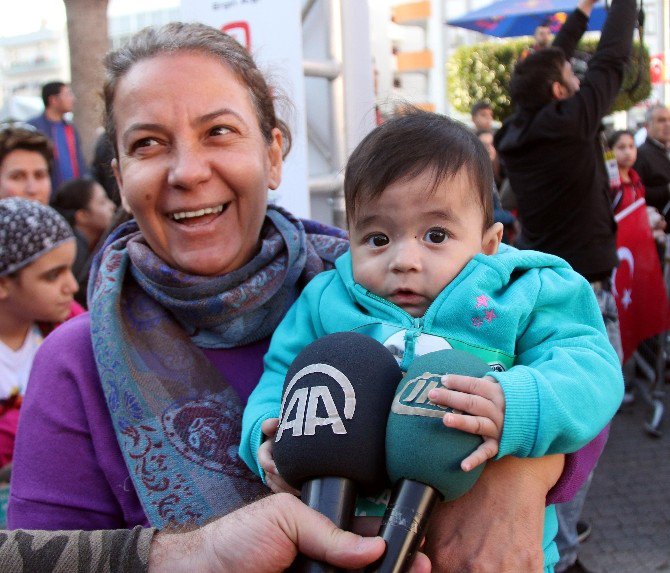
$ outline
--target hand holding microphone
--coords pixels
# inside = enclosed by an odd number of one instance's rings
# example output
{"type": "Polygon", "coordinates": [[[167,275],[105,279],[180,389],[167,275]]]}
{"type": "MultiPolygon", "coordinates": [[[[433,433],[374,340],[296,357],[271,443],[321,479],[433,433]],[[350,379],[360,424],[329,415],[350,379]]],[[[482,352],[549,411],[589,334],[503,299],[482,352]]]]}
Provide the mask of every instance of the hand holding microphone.
{"type": "Polygon", "coordinates": [[[258,460],[259,464],[265,473],[265,480],[268,487],[275,493],[290,493],[299,497],[300,491],[288,484],[280,475],[273,458],[273,446],[279,423],[279,418],[269,418],[262,423],[261,430],[266,439],[259,448],[258,453],[258,460]]]}
{"type": "MultiPolygon", "coordinates": [[[[431,515],[438,501],[455,499],[466,493],[474,484],[483,470],[483,464],[475,465],[468,473],[461,470],[461,462],[469,459],[482,443],[481,436],[461,431],[443,422],[445,408],[433,402],[429,397],[445,375],[459,375],[456,386],[461,389],[461,376],[480,379],[490,371],[489,365],[466,352],[455,350],[444,350],[424,355],[416,359],[398,386],[388,420],[386,438],[387,472],[395,485],[379,533],[388,545],[384,556],[366,571],[401,573],[408,570],[422,540],[431,515]]],[[[441,390],[437,398],[446,403],[459,405],[459,409],[473,410],[468,398],[441,390]]],[[[493,414],[494,407],[487,407],[485,412],[493,414]]],[[[456,421],[466,416],[455,414],[456,421]]],[[[450,386],[455,378],[449,377],[450,386]]]]}
{"type": "MultiPolygon", "coordinates": [[[[306,347],[296,358],[287,373],[280,411],[280,419],[271,452],[279,475],[290,487],[301,488],[303,501],[327,517],[343,530],[349,528],[353,516],[357,493],[370,494],[383,490],[387,483],[385,448],[387,418],[395,391],[402,374],[394,358],[385,347],[371,338],[357,333],[346,332],[325,336],[306,347]]],[[[301,571],[326,571],[328,567],[319,563],[302,561],[301,571]]]]}

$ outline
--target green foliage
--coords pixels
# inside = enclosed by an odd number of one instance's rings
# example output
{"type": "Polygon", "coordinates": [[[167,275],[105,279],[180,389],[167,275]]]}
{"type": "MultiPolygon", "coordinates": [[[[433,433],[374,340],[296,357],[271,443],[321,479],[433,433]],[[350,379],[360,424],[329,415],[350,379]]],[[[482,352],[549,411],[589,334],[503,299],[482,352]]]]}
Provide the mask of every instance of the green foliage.
{"type": "MultiPolygon", "coordinates": [[[[449,101],[459,112],[468,113],[474,103],[480,100],[488,100],[491,104],[495,118],[502,121],[513,111],[508,90],[509,81],[515,63],[522,53],[530,45],[527,39],[516,39],[503,42],[488,42],[458,48],[447,64],[448,92],[449,101]]],[[[625,70],[622,90],[617,97],[612,111],[627,110],[635,104],[648,98],[651,92],[649,72],[649,55],[646,48],[635,41],[633,48],[633,54],[625,70]],[[641,64],[641,73],[638,80],[638,70],[641,64]]],[[[598,40],[587,39],[581,42],[578,49],[593,54],[597,46],[598,40]]]]}

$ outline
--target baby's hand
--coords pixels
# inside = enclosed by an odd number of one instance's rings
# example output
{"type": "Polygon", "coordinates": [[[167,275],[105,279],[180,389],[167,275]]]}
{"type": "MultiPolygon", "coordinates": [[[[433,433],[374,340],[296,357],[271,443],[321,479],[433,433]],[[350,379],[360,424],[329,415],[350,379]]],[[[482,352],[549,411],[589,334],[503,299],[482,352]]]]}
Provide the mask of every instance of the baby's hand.
{"type": "Polygon", "coordinates": [[[452,408],[454,412],[446,413],[443,418],[444,425],[461,431],[481,435],[485,441],[460,464],[463,471],[469,471],[498,454],[505,412],[505,398],[501,386],[490,376],[480,378],[458,375],[446,375],[441,380],[444,387],[431,390],[428,396],[431,401],[438,405],[452,408]]]}
{"type": "Polygon", "coordinates": [[[274,441],[274,437],[277,431],[279,420],[278,418],[269,418],[262,423],[261,429],[263,433],[267,438],[261,445],[258,450],[258,458],[259,464],[264,471],[267,485],[275,493],[287,492],[299,496],[300,492],[286,483],[279,474],[273,458],[272,451],[274,441]]]}

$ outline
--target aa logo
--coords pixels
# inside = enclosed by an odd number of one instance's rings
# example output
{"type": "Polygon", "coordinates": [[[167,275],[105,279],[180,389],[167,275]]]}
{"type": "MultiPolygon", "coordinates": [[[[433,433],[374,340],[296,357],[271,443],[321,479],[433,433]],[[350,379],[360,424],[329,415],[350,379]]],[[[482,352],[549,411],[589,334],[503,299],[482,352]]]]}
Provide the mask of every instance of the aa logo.
{"type": "Polygon", "coordinates": [[[346,428],[343,420],[351,420],[355,412],[356,402],[355,391],[347,376],[329,364],[318,363],[307,366],[294,375],[287,386],[282,401],[280,412],[280,422],[275,440],[279,442],[284,432],[292,429],[292,437],[314,435],[318,426],[330,426],[334,434],[347,434],[346,428]],[[344,408],[341,416],[332,395],[330,387],[322,384],[294,389],[300,380],[311,374],[323,374],[334,380],[344,395],[344,408]],[[319,416],[319,409],[324,412],[326,416],[319,416]]]}

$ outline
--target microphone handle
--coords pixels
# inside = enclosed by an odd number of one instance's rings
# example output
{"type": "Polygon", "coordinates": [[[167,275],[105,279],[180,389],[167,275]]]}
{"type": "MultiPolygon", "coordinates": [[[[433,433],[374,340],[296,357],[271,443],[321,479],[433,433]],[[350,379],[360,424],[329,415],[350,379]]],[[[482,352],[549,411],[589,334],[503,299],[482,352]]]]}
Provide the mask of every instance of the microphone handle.
{"type": "MultiPolygon", "coordinates": [[[[301,490],[301,500],[307,505],[327,517],[340,529],[349,530],[354,515],[356,498],[356,485],[351,479],[339,477],[322,477],[310,480],[304,483],[301,490]]],[[[339,569],[328,564],[310,559],[302,555],[298,555],[290,569],[290,573],[336,573],[339,569]]]]}
{"type": "Polygon", "coordinates": [[[394,486],[389,503],[383,518],[379,533],[386,543],[386,550],[380,559],[366,568],[366,573],[403,573],[409,570],[415,555],[423,538],[432,513],[442,496],[438,490],[426,484],[408,479],[400,479],[394,486]]]}

